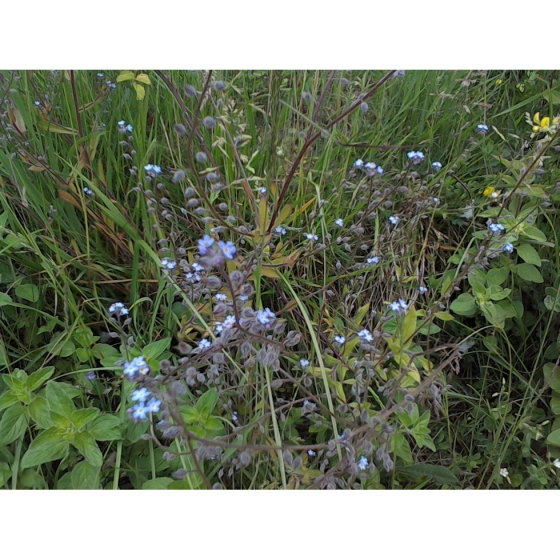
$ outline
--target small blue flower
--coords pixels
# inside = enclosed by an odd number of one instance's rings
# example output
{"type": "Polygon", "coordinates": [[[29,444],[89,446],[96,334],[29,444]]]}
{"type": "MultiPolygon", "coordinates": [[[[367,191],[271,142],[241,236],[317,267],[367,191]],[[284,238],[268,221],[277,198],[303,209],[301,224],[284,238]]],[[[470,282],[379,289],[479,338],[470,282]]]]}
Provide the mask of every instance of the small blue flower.
{"type": "Polygon", "coordinates": [[[161,262],[161,266],[166,270],[167,270],[171,271],[176,268],[177,264],[176,261],[172,260],[168,258],[163,258],[161,262]]]}
{"type": "Polygon", "coordinates": [[[201,350],[205,350],[211,348],[212,346],[212,344],[210,340],[206,339],[202,339],[199,343],[198,346],[201,350]]]}
{"type": "Polygon", "coordinates": [[[117,123],[119,128],[119,132],[123,133],[128,132],[132,132],[133,130],[133,126],[130,124],[127,125],[125,121],[123,120],[117,123]]]}
{"type": "Polygon", "coordinates": [[[505,231],[505,227],[500,224],[496,223],[490,223],[488,227],[492,233],[496,235],[501,234],[505,231]]]}
{"type": "Polygon", "coordinates": [[[362,341],[368,342],[372,342],[373,341],[373,337],[371,333],[368,329],[364,329],[357,333],[358,338],[359,337],[362,341]]]}
{"type": "Polygon", "coordinates": [[[390,223],[395,226],[399,223],[400,219],[398,216],[390,216],[389,219],[390,223]]]}
{"type": "Polygon", "coordinates": [[[476,132],[480,134],[486,134],[489,130],[488,126],[485,124],[478,124],[476,127],[476,132]]]}
{"type": "Polygon", "coordinates": [[[84,187],[83,190],[84,193],[89,196],[94,196],[94,192],[89,188],[88,187],[84,187]]]}
{"type": "Polygon", "coordinates": [[[304,236],[310,241],[318,241],[319,239],[319,238],[316,234],[310,233],[304,233],[304,236]]]}
{"type": "Polygon", "coordinates": [[[337,218],[334,223],[339,227],[343,227],[344,223],[342,219],[341,218],[337,218]]]}
{"type": "Polygon", "coordinates": [[[305,359],[301,359],[300,362],[299,361],[301,367],[305,369],[306,368],[310,365],[310,364],[309,360],[305,359]]]}
{"type": "Polygon", "coordinates": [[[366,457],[362,456],[359,460],[357,464],[359,470],[363,471],[366,470],[369,464],[368,460],[366,457]]]}
{"type": "Polygon", "coordinates": [[[381,258],[380,256],[372,255],[372,256],[366,259],[367,264],[374,265],[378,264],[380,262],[381,258]]]}
{"type": "Polygon", "coordinates": [[[431,164],[432,169],[436,170],[434,171],[439,171],[441,170],[443,166],[440,162],[436,161],[431,164]]]}
{"type": "Polygon", "coordinates": [[[316,452],[313,450],[311,449],[307,451],[308,456],[312,457],[316,456],[316,452]]]}
{"type": "Polygon", "coordinates": [[[141,403],[134,405],[134,406],[131,410],[133,419],[138,420],[136,421],[146,420],[147,418],[147,413],[149,412],[146,407],[143,403],[141,403]]]}
{"type": "Polygon", "coordinates": [[[275,232],[280,235],[285,235],[287,232],[285,228],[281,226],[279,226],[275,228],[275,232]]]}
{"type": "Polygon", "coordinates": [[[418,289],[421,294],[424,294],[428,292],[428,289],[427,288],[423,286],[419,286],[419,288],[418,289]]]}
{"type": "Polygon", "coordinates": [[[97,377],[95,373],[95,372],[92,371],[85,375],[88,380],[95,380],[97,377]]]}
{"type": "Polygon", "coordinates": [[[276,315],[267,308],[264,311],[262,310],[257,311],[256,316],[257,320],[268,329],[272,327],[272,320],[276,319],[276,315]]]}
{"type": "Polygon", "coordinates": [[[226,294],[220,293],[218,293],[214,296],[218,302],[223,302],[227,301],[228,297],[226,294]]]}
{"type": "Polygon", "coordinates": [[[377,172],[378,174],[382,174],[384,173],[384,169],[380,166],[377,167],[377,172]]]}
{"type": "Polygon", "coordinates": [[[344,336],[340,335],[336,335],[334,338],[335,343],[339,344],[337,345],[342,345],[345,343],[346,339],[344,336]]]}
{"type": "Polygon", "coordinates": [[[203,238],[198,241],[199,250],[199,254],[203,256],[207,254],[208,249],[210,249],[215,242],[213,238],[206,234],[203,238]]]}
{"type": "Polygon", "coordinates": [[[109,308],[109,310],[110,314],[114,314],[118,316],[118,317],[128,315],[129,311],[124,304],[120,302],[117,302],[112,304],[109,308]]]}
{"type": "Polygon", "coordinates": [[[144,169],[150,176],[154,177],[160,174],[162,171],[161,167],[157,165],[151,164],[149,164],[145,166],[144,165],[144,169]]]}
{"type": "Polygon", "coordinates": [[[400,299],[396,302],[392,302],[389,306],[391,310],[398,314],[401,314],[407,311],[408,305],[403,299],[400,299]]]}
{"type": "Polygon", "coordinates": [[[364,167],[364,163],[362,159],[358,159],[354,162],[353,167],[356,168],[360,168],[364,167]]]}
{"type": "Polygon", "coordinates": [[[226,242],[220,241],[219,240],[218,245],[226,259],[230,260],[234,259],[237,250],[234,244],[230,241],[226,242]]]}
{"type": "Polygon", "coordinates": [[[510,243],[509,242],[505,244],[503,248],[503,251],[507,253],[512,253],[514,250],[514,246],[510,243]]]}
{"type": "Polygon", "coordinates": [[[423,153],[419,151],[412,151],[407,154],[407,156],[411,161],[414,164],[418,164],[424,161],[425,157],[423,153]]]}
{"type": "Polygon", "coordinates": [[[131,396],[131,400],[134,401],[139,401],[140,404],[143,404],[150,395],[150,391],[143,387],[143,388],[137,390],[132,392],[131,396]]]}
{"type": "Polygon", "coordinates": [[[258,187],[258,192],[262,195],[266,194],[267,190],[267,188],[263,186],[259,188],[258,187]]]}
{"type": "Polygon", "coordinates": [[[42,105],[41,104],[40,101],[34,101],[34,105],[38,107],[42,105]]]}
{"type": "Polygon", "coordinates": [[[159,412],[161,404],[161,401],[153,397],[148,402],[146,406],[146,410],[150,413],[155,413],[159,412]]]}

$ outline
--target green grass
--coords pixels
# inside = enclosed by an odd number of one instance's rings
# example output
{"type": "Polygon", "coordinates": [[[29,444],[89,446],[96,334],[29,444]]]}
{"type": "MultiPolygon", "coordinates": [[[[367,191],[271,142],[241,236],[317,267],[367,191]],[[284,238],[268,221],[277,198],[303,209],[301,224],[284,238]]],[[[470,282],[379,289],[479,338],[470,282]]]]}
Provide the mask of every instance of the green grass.
{"type": "Polygon", "coordinates": [[[560,101],[559,84],[553,72],[412,71],[401,78],[380,71],[346,72],[301,71],[145,72],[143,99],[138,99],[132,81],[120,81],[114,90],[118,72],[6,72],[2,74],[0,142],[0,486],[7,488],[409,488],[557,488],[559,470],[552,463],[560,458],[560,385],[558,333],[558,133],[532,132],[524,112],[555,118],[560,101]],[[197,242],[206,234],[236,244],[236,258],[212,269],[207,292],[184,281],[187,268],[199,258],[197,242]],[[132,392],[143,385],[162,402],[161,410],[139,424],[128,418],[132,392]],[[151,373],[134,385],[123,377],[123,364],[142,354],[151,373]],[[230,339],[219,336],[214,324],[229,315],[248,320],[230,339]],[[264,331],[245,307],[273,310],[277,320],[264,331]],[[242,284],[248,299],[220,309],[215,293],[236,294],[242,284]],[[381,165],[385,173],[370,178],[352,165],[359,158],[381,165]],[[108,306],[120,300],[130,309],[127,323],[111,321],[108,306]],[[203,337],[215,342],[210,352],[191,353],[203,337]],[[366,328],[376,337],[370,346],[359,342],[356,334],[366,328]],[[401,316],[390,311],[389,304],[401,299],[409,305],[401,316]],[[147,164],[160,165],[163,174],[146,181],[147,164]],[[488,221],[505,225],[503,237],[490,235],[488,221]],[[180,263],[169,275],[160,265],[165,256],[180,263]],[[412,166],[406,155],[421,150],[425,162],[412,166]],[[135,127],[131,135],[118,131],[121,119],[135,127]],[[475,134],[479,123],[488,124],[488,135],[475,134]],[[490,185],[500,194],[494,199],[483,194],[490,185]],[[184,92],[186,83],[197,89],[195,99],[184,92]],[[356,465],[365,456],[370,466],[361,472],[356,465]],[[516,248],[512,254],[501,251],[507,241],[516,248]],[[441,172],[429,168],[434,160],[443,163],[441,172]],[[215,127],[205,127],[205,116],[216,119],[215,127]],[[378,264],[366,263],[373,254],[381,257],[378,264]],[[303,234],[317,234],[318,240],[310,243],[303,234]]]}

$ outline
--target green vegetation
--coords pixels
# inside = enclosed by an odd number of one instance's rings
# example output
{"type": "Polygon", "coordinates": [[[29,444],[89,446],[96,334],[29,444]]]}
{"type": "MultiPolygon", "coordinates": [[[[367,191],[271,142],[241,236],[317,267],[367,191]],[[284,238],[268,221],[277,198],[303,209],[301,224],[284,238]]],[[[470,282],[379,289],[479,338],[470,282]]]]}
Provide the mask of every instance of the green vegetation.
{"type": "Polygon", "coordinates": [[[560,83],[555,72],[380,72],[252,71],[230,72],[4,72],[0,75],[0,486],[6,489],[381,488],[558,488],[560,472],[560,260],[558,249],[560,197],[559,136],[560,83]]]}

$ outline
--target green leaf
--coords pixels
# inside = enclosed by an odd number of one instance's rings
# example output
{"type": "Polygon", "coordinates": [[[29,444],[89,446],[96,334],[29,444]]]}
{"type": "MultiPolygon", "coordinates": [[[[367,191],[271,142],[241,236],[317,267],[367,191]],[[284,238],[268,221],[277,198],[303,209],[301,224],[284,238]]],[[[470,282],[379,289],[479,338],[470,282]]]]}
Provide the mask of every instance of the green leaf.
{"type": "Polygon", "coordinates": [[[81,430],[87,423],[91,421],[99,415],[100,411],[96,408],[90,408],[86,409],[75,410],[72,414],[71,418],[72,422],[77,430],[81,430]]]}
{"type": "Polygon", "coordinates": [[[528,225],[523,226],[522,234],[527,237],[536,241],[543,242],[547,241],[546,235],[536,227],[528,225]]]}
{"type": "Polygon", "coordinates": [[[48,381],[46,386],[45,393],[50,410],[68,418],[71,418],[75,410],[75,407],[71,399],[60,385],[60,383],[53,381],[48,381]]]}
{"type": "Polygon", "coordinates": [[[18,396],[28,393],[27,386],[27,381],[28,377],[25,371],[19,369],[15,369],[12,374],[6,375],[3,376],[3,379],[10,389],[18,396]]]}
{"type": "Polygon", "coordinates": [[[145,90],[144,86],[135,82],[134,81],[133,86],[137,95],[137,100],[140,101],[144,99],[145,95],[145,90]]]}
{"type": "Polygon", "coordinates": [[[17,296],[30,302],[35,303],[39,300],[39,290],[37,286],[33,284],[23,284],[15,287],[15,292],[17,296]]]}
{"type": "Polygon", "coordinates": [[[4,409],[9,407],[18,402],[18,399],[14,392],[10,390],[9,390],[0,396],[0,412],[4,409]]]}
{"type": "Polygon", "coordinates": [[[392,444],[394,453],[403,460],[405,464],[409,464],[413,463],[413,458],[411,449],[408,441],[405,436],[401,431],[398,431],[394,434],[392,444]]]}
{"type": "Polygon", "coordinates": [[[38,388],[54,374],[55,368],[52,366],[47,366],[49,367],[42,368],[36,371],[30,375],[27,381],[27,387],[31,392],[38,388]]]}
{"type": "Polygon", "coordinates": [[[448,312],[438,312],[434,314],[436,318],[437,318],[443,321],[449,321],[454,320],[454,318],[452,314],[448,312]]]}
{"type": "Polygon", "coordinates": [[[76,435],[72,442],[72,443],[85,458],[93,467],[101,467],[103,460],[101,452],[95,440],[91,434],[87,432],[81,432],[76,435]]]}
{"type": "Polygon", "coordinates": [[[18,403],[13,405],[5,411],[0,422],[0,447],[11,443],[22,436],[24,434],[27,427],[27,421],[25,413],[25,408],[20,404],[18,403]]]}
{"type": "Polygon", "coordinates": [[[476,304],[472,294],[462,293],[451,303],[450,308],[451,310],[459,315],[466,316],[474,316],[476,312],[476,304]]]}
{"type": "Polygon", "coordinates": [[[516,267],[516,271],[520,278],[524,279],[524,280],[536,283],[542,283],[544,280],[540,272],[533,264],[524,263],[520,264],[516,267]]]}
{"type": "Polygon", "coordinates": [[[196,407],[200,414],[204,418],[208,418],[213,411],[218,401],[219,397],[218,393],[215,389],[211,388],[206,391],[197,401],[196,407]]]}
{"type": "Polygon", "coordinates": [[[416,329],[417,319],[417,313],[414,307],[411,307],[408,312],[404,320],[403,324],[402,339],[403,343],[406,347],[412,343],[412,338],[414,334],[416,329]]]}
{"type": "Polygon", "coordinates": [[[100,488],[99,473],[99,468],[93,466],[87,461],[81,461],[73,467],[71,475],[71,483],[72,489],[77,490],[98,489],[100,488]]]}
{"type": "Polygon", "coordinates": [[[459,482],[455,475],[448,468],[438,465],[432,465],[421,463],[409,467],[399,468],[397,469],[399,473],[402,473],[416,480],[426,478],[424,479],[432,480],[437,484],[441,485],[448,484],[458,484],[459,482]]]}
{"type": "Polygon", "coordinates": [[[495,286],[500,286],[507,278],[509,274],[509,269],[506,267],[501,267],[495,268],[489,270],[486,276],[488,287],[495,286]]]}
{"type": "Polygon", "coordinates": [[[223,424],[222,422],[219,418],[211,416],[204,424],[204,428],[209,431],[216,432],[220,432],[223,428],[223,424]]]}
{"type": "Polygon", "coordinates": [[[560,392],[560,367],[556,367],[555,363],[548,363],[543,366],[543,371],[545,379],[549,384],[552,389],[557,392],[560,392]]]}
{"type": "Polygon", "coordinates": [[[542,263],[537,251],[529,244],[522,244],[517,248],[517,252],[520,257],[527,263],[532,264],[538,267],[540,267],[542,263]]]}
{"type": "Polygon", "coordinates": [[[118,417],[108,414],[102,414],[94,419],[88,430],[95,440],[100,441],[111,441],[121,439],[122,435],[120,427],[121,421],[118,417]]]}
{"type": "Polygon", "coordinates": [[[199,410],[192,406],[185,405],[180,408],[184,421],[188,424],[194,424],[201,421],[199,410]]]}
{"type": "Polygon", "coordinates": [[[135,76],[134,72],[130,71],[122,71],[117,77],[116,82],[119,83],[125,81],[130,81],[135,79],[135,76]]]}
{"type": "Polygon", "coordinates": [[[551,399],[551,407],[552,413],[556,416],[560,416],[560,394],[558,393],[554,393],[551,399]]]}
{"type": "Polygon", "coordinates": [[[167,338],[154,342],[146,346],[143,350],[142,354],[146,361],[154,360],[160,357],[165,351],[169,349],[172,339],[173,338],[167,338]]]}
{"type": "Polygon", "coordinates": [[[150,79],[148,75],[144,73],[141,73],[137,75],[135,79],[138,82],[140,82],[146,85],[151,85],[151,83],[150,79]]]}
{"type": "Polygon", "coordinates": [[[0,293],[0,307],[11,304],[13,301],[11,297],[7,294],[3,293],[0,293]]]}
{"type": "Polygon", "coordinates": [[[550,433],[547,438],[547,443],[557,446],[560,446],[560,429],[557,429],[550,433]]]}
{"type": "Polygon", "coordinates": [[[31,419],[36,423],[38,427],[44,430],[51,428],[53,423],[47,401],[43,396],[36,396],[29,405],[28,409],[31,419]]]}
{"type": "Polygon", "coordinates": [[[152,479],[145,482],[142,486],[142,490],[163,490],[167,489],[170,484],[174,482],[173,478],[165,477],[157,477],[159,478],[152,479]]]}
{"type": "Polygon", "coordinates": [[[69,448],[68,442],[62,439],[60,434],[57,429],[53,427],[41,433],[30,445],[27,451],[22,458],[21,467],[28,468],[40,465],[55,460],[61,459],[67,455],[69,448]]]}

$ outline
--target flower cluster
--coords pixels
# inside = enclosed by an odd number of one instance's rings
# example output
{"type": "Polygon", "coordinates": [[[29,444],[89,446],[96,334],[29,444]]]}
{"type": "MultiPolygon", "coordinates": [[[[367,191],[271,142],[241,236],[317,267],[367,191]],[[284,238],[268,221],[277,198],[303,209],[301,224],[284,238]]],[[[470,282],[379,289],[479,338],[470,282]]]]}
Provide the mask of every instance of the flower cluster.
{"type": "Polygon", "coordinates": [[[143,375],[147,375],[149,373],[150,369],[148,365],[143,356],[135,357],[131,362],[125,362],[124,367],[123,374],[131,380],[135,379],[137,374],[143,375]]]}
{"type": "Polygon", "coordinates": [[[364,163],[363,159],[359,159],[354,162],[353,167],[357,169],[362,169],[367,172],[367,174],[371,177],[378,175],[385,173],[382,167],[373,162],[368,162],[364,163]]]}
{"type": "Polygon", "coordinates": [[[419,151],[410,151],[412,152],[408,152],[407,156],[410,161],[414,164],[418,164],[424,161],[425,157],[423,153],[419,151]]]}
{"type": "Polygon", "coordinates": [[[215,239],[206,234],[203,238],[198,241],[199,254],[201,255],[200,264],[199,266],[209,269],[216,266],[220,266],[226,260],[233,260],[237,252],[235,245],[231,241],[225,242],[220,240],[216,244],[215,239]]]}
{"type": "Polygon", "coordinates": [[[149,164],[144,167],[144,169],[149,177],[155,177],[160,174],[161,174],[162,170],[160,166],[152,164],[149,164]]]}
{"type": "Polygon", "coordinates": [[[177,265],[176,261],[172,260],[168,258],[163,258],[161,261],[161,265],[163,269],[170,271],[171,271],[175,269],[177,265]]]}
{"type": "Polygon", "coordinates": [[[368,329],[364,329],[357,333],[357,335],[360,339],[361,340],[367,342],[372,342],[373,340],[373,336],[369,330],[368,329]]]}
{"type": "Polygon", "coordinates": [[[112,304],[109,308],[109,313],[118,317],[125,316],[129,314],[129,310],[128,309],[124,304],[120,302],[117,302],[112,304]]]}
{"type": "Polygon", "coordinates": [[[226,317],[226,319],[222,322],[216,322],[215,327],[215,332],[219,334],[220,333],[224,330],[234,328],[236,324],[236,319],[234,315],[230,315],[226,317]]]}
{"type": "Polygon", "coordinates": [[[498,223],[490,223],[488,227],[491,232],[496,235],[502,234],[505,230],[504,226],[498,223]]]}
{"type": "Polygon", "coordinates": [[[127,411],[130,417],[135,420],[136,423],[147,419],[147,415],[150,413],[155,413],[159,412],[161,406],[161,402],[153,396],[149,401],[145,402],[151,394],[150,391],[145,388],[141,388],[141,389],[134,391],[131,396],[131,400],[137,402],[134,406],[127,411]]]}
{"type": "Polygon", "coordinates": [[[131,133],[133,130],[133,125],[129,124],[128,124],[123,120],[122,120],[117,123],[119,128],[119,132],[123,134],[127,132],[131,133]]]}
{"type": "Polygon", "coordinates": [[[397,300],[399,301],[394,302],[389,305],[390,310],[393,311],[399,315],[407,311],[408,307],[408,304],[402,299],[397,300]]]}

